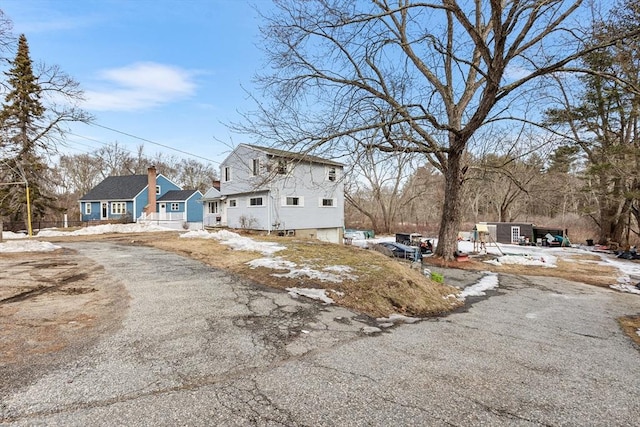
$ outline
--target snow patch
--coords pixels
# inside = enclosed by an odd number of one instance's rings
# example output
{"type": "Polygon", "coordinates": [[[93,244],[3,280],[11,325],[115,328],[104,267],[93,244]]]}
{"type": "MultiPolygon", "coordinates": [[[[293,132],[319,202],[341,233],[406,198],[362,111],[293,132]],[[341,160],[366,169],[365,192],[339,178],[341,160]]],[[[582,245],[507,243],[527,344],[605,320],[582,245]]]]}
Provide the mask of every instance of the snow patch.
{"type": "Polygon", "coordinates": [[[389,317],[385,318],[377,318],[376,321],[380,323],[392,323],[401,322],[405,323],[410,324],[417,322],[422,319],[419,318],[411,317],[399,314],[391,314],[389,317]]]}
{"type": "Polygon", "coordinates": [[[302,296],[313,299],[322,301],[326,304],[330,304],[334,303],[333,299],[332,299],[326,295],[326,289],[302,288],[286,288],[289,294],[294,298],[298,298],[298,296],[302,296]]]}
{"type": "Polygon", "coordinates": [[[356,280],[358,277],[349,273],[353,270],[350,267],[337,265],[325,267],[321,271],[313,268],[307,265],[303,266],[299,266],[295,263],[279,257],[272,258],[270,257],[256,259],[246,263],[252,268],[262,267],[269,268],[276,270],[290,270],[286,273],[273,273],[272,276],[282,278],[295,278],[306,277],[324,282],[337,283],[341,283],[345,280],[356,280]]]}
{"type": "Polygon", "coordinates": [[[2,239],[4,240],[17,239],[23,239],[28,237],[28,235],[24,233],[16,233],[9,231],[3,231],[2,234],[2,239]]]}
{"type": "Polygon", "coordinates": [[[467,287],[462,290],[458,298],[462,300],[470,296],[480,296],[487,295],[485,291],[497,288],[499,284],[498,275],[497,273],[489,272],[483,272],[486,274],[475,284],[467,287]]]}
{"type": "Polygon", "coordinates": [[[528,254],[523,254],[521,255],[505,255],[493,260],[484,261],[486,263],[499,266],[504,264],[517,265],[538,266],[550,268],[557,268],[556,262],[557,258],[554,256],[549,255],[545,256],[535,256],[528,254]]]}
{"type": "Polygon", "coordinates": [[[152,224],[133,223],[131,224],[105,224],[87,227],[72,231],[65,231],[58,229],[44,229],[39,231],[37,235],[39,237],[49,237],[72,236],[95,235],[113,233],[126,233],[149,232],[157,232],[176,231],[173,229],[152,224]]]}
{"type": "Polygon", "coordinates": [[[610,288],[623,292],[631,293],[636,294],[640,294],[640,289],[638,289],[635,285],[627,284],[618,284],[616,285],[610,285],[610,288]]]}
{"type": "Polygon", "coordinates": [[[35,240],[10,240],[6,242],[0,243],[0,253],[7,253],[30,252],[47,252],[54,251],[61,248],[61,247],[48,242],[39,241],[35,240]]]}
{"type": "Polygon", "coordinates": [[[211,233],[205,230],[194,230],[183,234],[179,237],[184,238],[215,239],[221,243],[229,246],[235,250],[260,252],[264,255],[270,255],[282,250],[286,250],[286,247],[276,243],[270,242],[260,242],[247,237],[240,236],[239,234],[226,230],[222,230],[211,233]]]}
{"type": "Polygon", "coordinates": [[[252,268],[256,268],[261,267],[273,269],[278,270],[290,270],[296,267],[296,264],[290,261],[286,260],[281,257],[277,257],[273,258],[258,258],[246,263],[252,268]]]}

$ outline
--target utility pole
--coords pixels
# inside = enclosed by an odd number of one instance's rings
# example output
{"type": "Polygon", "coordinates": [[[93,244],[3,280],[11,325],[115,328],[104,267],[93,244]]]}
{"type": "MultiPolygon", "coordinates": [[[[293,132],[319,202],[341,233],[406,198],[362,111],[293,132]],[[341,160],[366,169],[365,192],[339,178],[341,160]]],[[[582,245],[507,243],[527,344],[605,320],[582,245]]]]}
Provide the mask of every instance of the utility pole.
{"type": "MultiPolygon", "coordinates": [[[[26,180],[23,182],[18,182],[0,183],[0,185],[25,185],[26,191],[27,215],[28,237],[32,237],[33,233],[32,231],[31,210],[30,191],[29,186],[26,180]]],[[[0,241],[2,241],[2,224],[0,221],[0,241]]]]}

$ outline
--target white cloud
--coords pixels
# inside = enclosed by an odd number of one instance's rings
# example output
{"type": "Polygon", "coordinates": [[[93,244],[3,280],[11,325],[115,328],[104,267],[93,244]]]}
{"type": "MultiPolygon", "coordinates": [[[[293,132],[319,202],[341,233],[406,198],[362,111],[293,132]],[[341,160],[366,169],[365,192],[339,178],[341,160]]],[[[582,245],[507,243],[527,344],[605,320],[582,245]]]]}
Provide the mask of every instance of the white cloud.
{"type": "Polygon", "coordinates": [[[532,71],[520,66],[511,64],[506,67],[504,74],[504,78],[508,81],[513,81],[518,80],[527,76],[531,74],[532,71]]]}
{"type": "Polygon", "coordinates": [[[88,110],[109,111],[130,111],[150,108],[169,103],[191,96],[195,90],[196,86],[192,79],[192,73],[183,69],[167,65],[149,62],[140,62],[125,67],[101,71],[98,76],[103,83],[101,89],[85,90],[86,101],[83,106],[88,110]]]}

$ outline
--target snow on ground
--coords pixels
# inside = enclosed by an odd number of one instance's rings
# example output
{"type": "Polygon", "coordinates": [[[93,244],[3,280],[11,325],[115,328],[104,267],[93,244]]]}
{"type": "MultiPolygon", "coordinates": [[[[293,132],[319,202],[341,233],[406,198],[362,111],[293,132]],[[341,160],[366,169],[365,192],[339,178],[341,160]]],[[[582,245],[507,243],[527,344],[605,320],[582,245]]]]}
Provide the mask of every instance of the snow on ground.
{"type": "Polygon", "coordinates": [[[215,239],[231,247],[236,250],[257,251],[268,257],[251,260],[247,264],[252,268],[264,267],[276,270],[290,270],[286,273],[272,273],[273,277],[293,278],[306,277],[319,280],[323,282],[340,283],[344,280],[357,280],[356,276],[351,274],[351,267],[339,265],[329,266],[323,268],[319,270],[309,265],[305,265],[299,266],[295,263],[280,257],[271,257],[276,252],[286,249],[286,246],[270,242],[262,242],[254,240],[226,230],[210,233],[204,230],[190,231],[180,236],[183,238],[194,238],[215,239]]]}
{"type": "Polygon", "coordinates": [[[3,231],[2,234],[2,239],[4,240],[17,239],[23,239],[28,237],[28,235],[24,233],[16,233],[9,231],[3,231]]]}
{"type": "Polygon", "coordinates": [[[273,277],[291,278],[306,277],[319,280],[323,282],[340,283],[344,280],[356,280],[357,276],[351,274],[352,267],[338,265],[325,267],[321,270],[315,269],[311,266],[307,265],[299,266],[295,263],[280,257],[261,258],[246,262],[251,268],[264,267],[277,270],[289,270],[289,273],[272,273],[273,277]]]}
{"type": "Polygon", "coordinates": [[[534,256],[527,254],[521,255],[508,255],[502,256],[493,260],[483,261],[486,263],[499,266],[505,264],[512,264],[532,266],[538,266],[550,268],[556,268],[556,257],[548,256],[534,256]]]}
{"type": "Polygon", "coordinates": [[[497,288],[499,284],[498,275],[499,274],[495,273],[486,271],[482,273],[486,274],[475,284],[464,288],[459,295],[460,300],[470,296],[481,296],[486,295],[485,291],[497,288]]]}
{"type": "Polygon", "coordinates": [[[128,233],[151,232],[176,231],[174,229],[151,224],[146,224],[133,223],[129,224],[104,224],[86,227],[72,231],[65,231],[62,229],[45,229],[41,230],[37,233],[37,237],[49,237],[74,236],[95,235],[113,233],[128,233]]]}
{"type": "Polygon", "coordinates": [[[261,258],[250,261],[247,264],[252,268],[263,267],[278,270],[291,270],[297,266],[294,262],[288,261],[281,257],[271,257],[267,258],[261,258]]]}
{"type": "Polygon", "coordinates": [[[410,324],[410,323],[414,323],[422,319],[414,317],[411,317],[399,314],[391,314],[389,317],[385,318],[377,318],[376,321],[383,324],[392,324],[396,322],[402,322],[410,324]]]}
{"type": "Polygon", "coordinates": [[[278,251],[286,249],[286,247],[272,242],[260,242],[247,237],[240,236],[239,234],[226,230],[222,230],[211,233],[205,230],[198,230],[185,233],[180,236],[182,238],[214,239],[220,241],[220,243],[230,246],[233,250],[254,251],[260,252],[264,255],[270,255],[278,251]]]}
{"type": "Polygon", "coordinates": [[[322,301],[326,304],[330,304],[334,303],[334,300],[327,296],[325,289],[301,288],[286,288],[290,296],[294,298],[298,298],[298,296],[302,296],[313,299],[322,301]]]}
{"type": "Polygon", "coordinates": [[[15,239],[0,243],[0,253],[34,252],[47,252],[62,248],[59,246],[57,246],[49,242],[45,242],[36,240],[19,240],[15,239]]]}

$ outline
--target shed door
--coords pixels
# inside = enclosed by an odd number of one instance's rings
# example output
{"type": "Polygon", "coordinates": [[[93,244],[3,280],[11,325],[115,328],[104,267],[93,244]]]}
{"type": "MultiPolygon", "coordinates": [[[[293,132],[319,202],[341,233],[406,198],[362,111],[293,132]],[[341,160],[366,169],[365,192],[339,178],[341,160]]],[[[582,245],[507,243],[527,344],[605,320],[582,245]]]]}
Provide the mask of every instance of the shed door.
{"type": "Polygon", "coordinates": [[[520,227],[518,226],[511,226],[511,242],[516,244],[519,243],[520,237],[520,227]]]}

